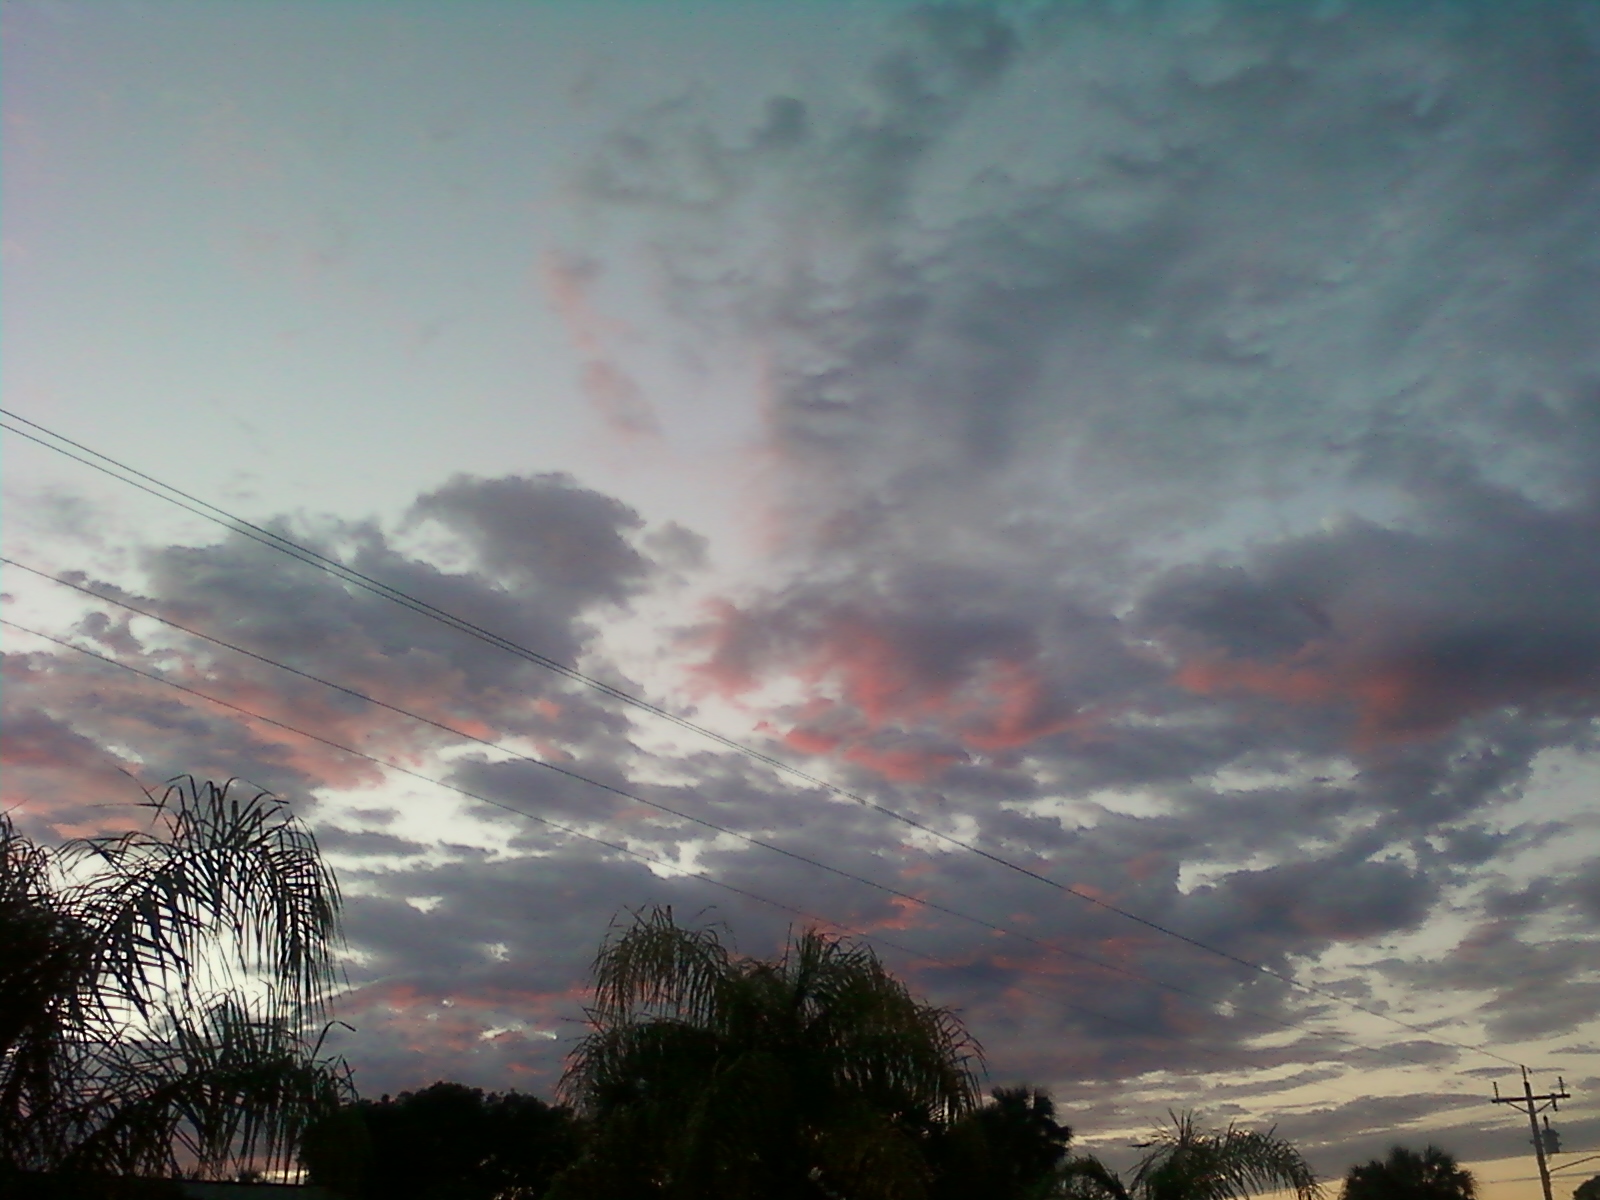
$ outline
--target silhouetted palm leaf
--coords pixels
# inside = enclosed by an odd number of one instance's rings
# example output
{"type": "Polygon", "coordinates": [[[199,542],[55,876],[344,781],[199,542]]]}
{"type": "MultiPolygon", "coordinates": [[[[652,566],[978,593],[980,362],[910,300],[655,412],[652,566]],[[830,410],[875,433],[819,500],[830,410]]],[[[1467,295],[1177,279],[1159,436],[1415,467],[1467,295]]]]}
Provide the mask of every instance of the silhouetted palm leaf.
{"type": "Polygon", "coordinates": [[[933,1122],[955,1118],[975,1104],[978,1047],[950,1012],[917,1002],[867,948],[812,931],[796,937],[776,962],[734,958],[713,930],[677,927],[669,909],[654,909],[606,941],[596,959],[592,1030],[572,1054],[561,1089],[596,1122],[597,1136],[588,1158],[565,1177],[557,1194],[590,1197],[657,1194],[708,1197],[849,1195],[864,1200],[920,1197],[926,1169],[919,1141],[933,1122]]]}
{"type": "Polygon", "coordinates": [[[274,797],[183,778],[149,799],[153,829],[71,842],[53,850],[33,845],[0,814],[0,1157],[15,1166],[151,1173],[186,1167],[211,1174],[243,1165],[284,1165],[306,1119],[347,1087],[339,1064],[321,1059],[305,1032],[321,1020],[335,972],[331,946],[337,938],[339,895],[310,835],[274,797]]]}
{"type": "Polygon", "coordinates": [[[1270,1130],[1265,1133],[1241,1129],[1231,1124],[1224,1130],[1199,1129],[1192,1113],[1171,1114],[1172,1125],[1156,1130],[1147,1153],[1135,1170],[1131,1189],[1145,1200],[1240,1200],[1260,1192],[1293,1189],[1302,1200],[1312,1200],[1320,1191],[1313,1172],[1297,1150],[1270,1130]]]}
{"type": "Polygon", "coordinates": [[[1313,1171],[1296,1148],[1270,1129],[1263,1133],[1230,1126],[1221,1130],[1200,1128],[1192,1113],[1169,1113],[1171,1125],[1155,1129],[1128,1185],[1092,1155],[1073,1159],[1062,1168],[1060,1192],[1077,1200],[1238,1200],[1267,1191],[1294,1190],[1300,1200],[1318,1200],[1322,1193],[1313,1171]]]}

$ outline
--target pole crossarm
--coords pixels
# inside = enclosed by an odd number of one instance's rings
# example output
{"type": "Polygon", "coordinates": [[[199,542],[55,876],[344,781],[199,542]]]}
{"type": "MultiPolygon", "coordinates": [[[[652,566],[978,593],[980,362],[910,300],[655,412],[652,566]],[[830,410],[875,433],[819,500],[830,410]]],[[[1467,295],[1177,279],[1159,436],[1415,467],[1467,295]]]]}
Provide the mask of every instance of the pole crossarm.
{"type": "Polygon", "coordinates": [[[1570,1097],[1560,1076],[1556,1091],[1538,1095],[1534,1094],[1528,1070],[1524,1065],[1522,1072],[1522,1096],[1501,1096],[1496,1082],[1492,1102],[1496,1104],[1509,1104],[1526,1114],[1529,1122],[1544,1200],[1553,1200],[1551,1177],[1545,1151],[1548,1117],[1545,1121],[1545,1131],[1540,1130],[1539,1115],[1547,1110],[1559,1112],[1559,1102],[1570,1097]]]}

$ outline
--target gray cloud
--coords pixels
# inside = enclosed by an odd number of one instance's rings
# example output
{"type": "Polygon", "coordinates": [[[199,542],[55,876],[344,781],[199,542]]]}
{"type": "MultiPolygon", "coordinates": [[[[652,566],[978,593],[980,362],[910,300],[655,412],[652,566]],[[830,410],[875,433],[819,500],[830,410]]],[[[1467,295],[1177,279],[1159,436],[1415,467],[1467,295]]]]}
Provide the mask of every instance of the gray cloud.
{"type": "MultiPolygon", "coordinates": [[[[712,879],[904,944],[890,961],[935,999],[958,1006],[988,1045],[996,1075],[1058,1085],[1082,1129],[1129,1118],[1097,1085],[1150,1077],[1329,1149],[1330,1171],[1397,1130],[1451,1122],[1466,1101],[1434,1078],[1483,1059],[1412,1030],[1393,1049],[1425,1064],[1414,1094],[1303,1109],[1266,1076],[1214,1086],[1241,1063],[1319,1083],[1328,1071],[1393,1063],[1341,1043],[1339,995],[1421,1026],[1428,1000],[1473,1000],[1491,1039],[1564,1034],[1594,1021],[1592,863],[1537,887],[1511,879],[1511,860],[1585,832],[1565,817],[1508,815],[1551,749],[1592,750],[1600,670],[1600,448],[1594,40],[1579,3],[1416,10],[1374,2],[1342,5],[936,6],[907,16],[870,76],[834,95],[776,94],[730,139],[689,99],[658,105],[609,141],[581,182],[585,198],[649,231],[672,311],[710,339],[755,339],[771,369],[770,437],[782,550],[700,633],[699,684],[748,703],[771,681],[806,692],[768,713],[783,753],[1051,878],[1264,965],[1325,980],[1312,996],[963,853],[930,852],[878,816],[718,750],[644,761],[626,715],[528,665],[241,541],[150,550],[130,599],[442,720],[520,737],[593,778],[1028,935],[1013,939],[742,844],[526,763],[452,758],[453,784],[707,874],[674,874],[480,804],[425,841],[404,811],[356,812],[330,795],[371,777],[245,724],[50,654],[7,659],[26,691],[15,735],[42,770],[106,746],[143,757],[143,770],[236,772],[300,798],[320,788],[324,843],[349,879],[353,1041],[364,1087],[395,1090],[442,1075],[547,1088],[579,1013],[586,960],[611,916],[654,901],[728,921],[747,950],[766,953],[799,916],[718,890],[712,879]]],[[[329,520],[301,531],[361,570],[563,661],[605,657],[604,619],[703,558],[703,545],[563,476],[452,481],[418,499],[404,534],[329,520]],[[454,558],[415,550],[436,536],[454,558]]],[[[99,646],[383,753],[428,754],[449,740],[112,615],[81,626],[99,646]]]]}
{"type": "Polygon", "coordinates": [[[643,518],[619,501],[577,485],[568,475],[548,475],[484,480],[459,475],[439,489],[419,497],[412,510],[416,517],[436,520],[469,543],[485,570],[510,575],[524,604],[532,598],[577,609],[600,600],[622,603],[644,585],[651,573],[651,563],[627,537],[644,526],[643,518]]]}
{"type": "MultiPolygon", "coordinates": [[[[848,98],[773,96],[745,140],[724,137],[688,102],[653,112],[606,150],[589,178],[593,198],[644,214],[681,313],[767,351],[788,579],[750,584],[711,628],[703,678],[737,698],[785,677],[811,681],[810,694],[776,716],[788,746],[935,820],[960,812],[980,840],[1269,964],[1313,961],[1335,941],[1380,943],[1453,911],[1518,904],[1530,920],[1587,900],[1586,886],[1465,901],[1452,889],[1538,839],[1498,820],[1552,749],[1591,750],[1600,680],[1600,361],[1597,357],[1600,151],[1584,116],[1600,103],[1600,58],[1588,8],[1554,0],[1515,13],[1482,4],[1425,12],[1372,3],[1300,8],[1249,4],[942,8],[848,98]],[[980,72],[951,65],[954,44],[986,46],[980,72]],[[1188,868],[1204,868],[1213,883],[1180,887],[1188,868]]],[[[1526,1037],[1590,1019],[1587,984],[1563,975],[1592,942],[1551,940],[1531,925],[1410,983],[1496,996],[1480,1014],[1493,1036],[1526,1037]],[[1513,982],[1525,969],[1552,987],[1540,996],[1513,982]]],[[[960,976],[972,996],[1004,989],[1008,971],[977,963],[960,976]]],[[[1157,951],[1150,960],[1188,983],[1206,974],[1157,951]]],[[[1018,1012],[986,1014],[1020,1038],[1018,1012]]],[[[1041,893],[1006,911],[1038,913],[1041,893]]]]}
{"type": "MultiPolygon", "coordinates": [[[[551,673],[236,534],[210,545],[151,548],[143,553],[138,588],[75,576],[82,585],[278,661],[482,736],[525,735],[563,754],[610,756],[628,753],[627,721],[551,673]]],[[[418,501],[418,515],[443,522],[465,540],[474,557],[459,569],[443,568],[410,552],[377,526],[327,521],[283,532],[377,580],[564,662],[574,662],[595,640],[590,613],[624,604],[653,578],[653,562],[634,545],[645,523],[626,506],[558,476],[529,479],[457,480],[418,501]]],[[[286,796],[303,796],[310,788],[375,779],[375,768],[238,719],[237,715],[91,661],[60,655],[15,658],[17,671],[36,663],[21,720],[10,723],[10,756],[88,766],[81,741],[130,747],[149,782],[184,772],[240,776],[286,796]]],[[[110,655],[141,669],[172,673],[177,682],[370,753],[414,753],[455,740],[446,734],[235,654],[150,625],[121,608],[86,615],[77,633],[110,655]]]]}
{"type": "Polygon", "coordinates": [[[1581,871],[1573,875],[1563,889],[1572,905],[1591,920],[1600,921],[1600,860],[1593,860],[1581,871]]]}

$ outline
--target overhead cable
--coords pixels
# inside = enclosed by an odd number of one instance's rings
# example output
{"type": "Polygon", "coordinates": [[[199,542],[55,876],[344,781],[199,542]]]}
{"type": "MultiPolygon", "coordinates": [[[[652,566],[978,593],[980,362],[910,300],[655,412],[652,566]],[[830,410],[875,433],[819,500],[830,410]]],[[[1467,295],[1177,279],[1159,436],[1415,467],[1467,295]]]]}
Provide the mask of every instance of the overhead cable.
{"type": "Polygon", "coordinates": [[[841,786],[580,671],[382,582],[281,534],[248,521],[224,509],[3,407],[0,413],[93,458],[86,458],[43,438],[0,422],[4,429],[326,573],[670,723],[841,798],[849,800],[940,841],[1240,967],[1417,1034],[1514,1065],[1520,1065],[1488,1048],[1448,1039],[1437,1033],[1194,937],[1035,870],[841,786]]]}
{"type": "MultiPolygon", "coordinates": [[[[590,834],[496,799],[365,752],[113,658],[83,646],[1,617],[0,624],[81,654],[247,717],[376,765],[459,794],[466,798],[542,824],[561,833],[683,875],[681,865],[590,834]]],[[[917,959],[951,970],[960,970],[962,965],[907,947],[875,933],[864,931],[704,874],[694,874],[696,881],[841,931],[853,937],[877,943],[917,959]]],[[[1026,987],[1015,987],[1020,991],[1104,1021],[1148,1035],[1151,1030],[1134,1022],[1026,987]]],[[[1190,1048],[1258,1070],[1258,1065],[1237,1054],[1194,1043],[1190,1048]]],[[[1356,1093],[1330,1088],[1358,1100],[1356,1093]]]]}
{"type": "MultiPolygon", "coordinates": [[[[462,739],[680,819],[889,895],[890,897],[979,926],[997,934],[1026,942],[1045,952],[1083,962],[1116,975],[1194,999],[1206,1007],[1212,1002],[1198,992],[1066,947],[938,903],[706,819],[685,812],[538,757],[514,751],[497,742],[258,653],[128,602],[2,555],[0,562],[103,602],[109,603],[188,635],[462,739]]],[[[1388,1055],[1416,1066],[1429,1064],[1386,1047],[1374,1047],[1334,1034],[1323,1034],[1361,1051],[1388,1055]]],[[[1301,1025],[1235,1004],[1234,1013],[1255,1018],[1297,1032],[1301,1025]]]]}

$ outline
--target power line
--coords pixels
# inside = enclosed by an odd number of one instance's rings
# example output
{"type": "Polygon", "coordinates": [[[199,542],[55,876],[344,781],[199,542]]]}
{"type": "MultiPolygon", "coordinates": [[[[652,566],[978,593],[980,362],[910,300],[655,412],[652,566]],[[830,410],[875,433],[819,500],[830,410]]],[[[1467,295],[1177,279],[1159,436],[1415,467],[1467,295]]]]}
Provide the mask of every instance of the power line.
{"type": "MultiPolygon", "coordinates": [[[[0,554],[0,562],[151,620],[196,638],[463,739],[505,753],[517,759],[723,834],[914,904],[1034,945],[1047,953],[1074,959],[1127,978],[1208,1004],[1208,999],[1195,991],[1107,961],[1084,952],[1072,950],[918,896],[705,819],[687,813],[534,756],[512,751],[491,739],[472,734],[451,725],[295,667],[145,609],[117,597],[110,596],[0,554]]],[[[1430,1065],[1388,1047],[1372,1047],[1337,1034],[1324,1034],[1357,1050],[1391,1057],[1415,1065],[1430,1065]]],[[[1234,1011],[1296,1032],[1302,1025],[1237,1005],[1234,1011]]]]}
{"type": "Polygon", "coordinates": [[[3,407],[0,413],[101,461],[95,462],[34,435],[0,422],[4,429],[344,581],[485,642],[796,778],[1044,885],[1256,973],[1423,1036],[1515,1066],[1520,1064],[1483,1046],[1461,1042],[1220,948],[1057,880],[762,752],[476,625],[243,518],[3,407]]]}
{"type": "Polygon", "coordinates": [[[1299,990],[1327,999],[1421,1035],[1517,1066],[1513,1061],[1483,1047],[1460,1042],[1275,970],[1199,940],[1012,861],[707,728],[418,599],[275,532],[252,523],[202,499],[2,407],[0,412],[115,467],[116,471],[0,422],[7,430],[286,555],[559,674],[790,775],[1029,878],[1201,950],[1270,977],[1299,990]],[[117,470],[129,472],[154,488],[117,474],[117,470]]]}
{"type": "MultiPolygon", "coordinates": [[[[109,665],[379,766],[459,794],[473,800],[537,822],[566,835],[586,841],[647,863],[682,872],[678,864],[578,830],[547,818],[343,744],[97,652],[2,617],[0,623],[109,665]]],[[[919,960],[959,971],[960,965],[884,938],[706,875],[695,875],[697,881],[835,929],[864,940],[875,942],[919,960]]],[[[1130,1021],[1059,997],[1048,996],[1027,987],[1014,989],[1142,1034],[1150,1031],[1130,1021]]],[[[1199,1044],[1191,1044],[1191,1049],[1253,1068],[1257,1065],[1240,1056],[1199,1044]]],[[[1359,1099],[1358,1094],[1330,1086],[1330,1090],[1359,1099]]]]}

